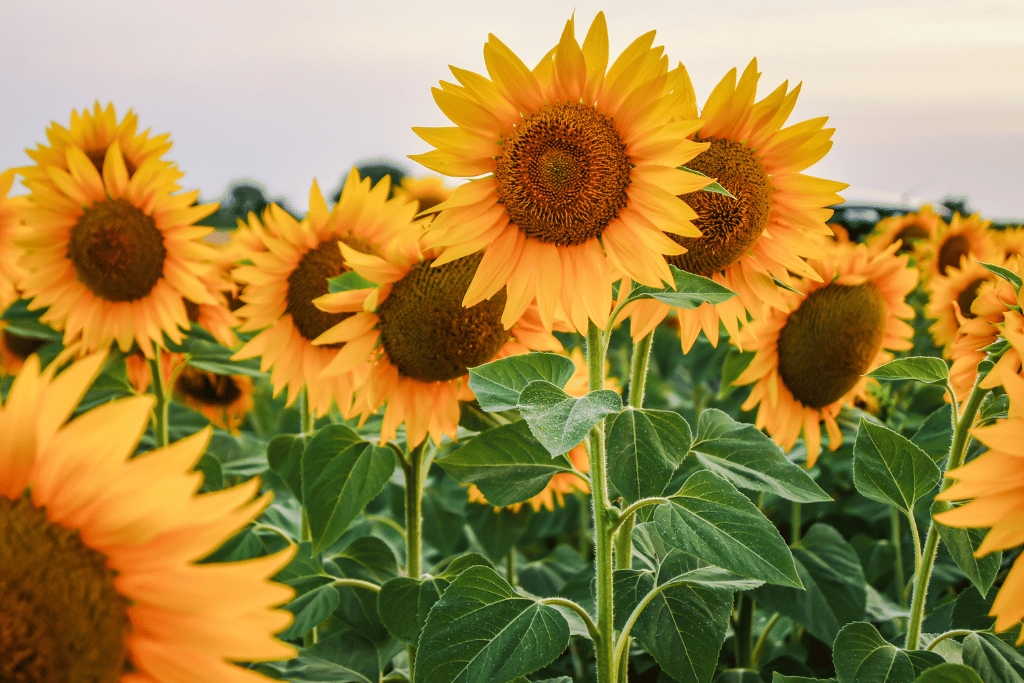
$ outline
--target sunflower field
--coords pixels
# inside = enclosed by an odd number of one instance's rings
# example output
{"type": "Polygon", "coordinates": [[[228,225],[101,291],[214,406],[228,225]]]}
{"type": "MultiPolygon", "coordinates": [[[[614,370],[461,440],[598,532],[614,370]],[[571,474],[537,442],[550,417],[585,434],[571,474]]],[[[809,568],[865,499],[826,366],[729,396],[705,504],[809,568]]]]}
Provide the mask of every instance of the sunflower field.
{"type": "Polygon", "coordinates": [[[571,18],[553,49],[532,69],[493,34],[483,46],[486,75],[457,68],[431,92],[450,127],[414,129],[430,150],[410,156],[436,177],[373,180],[353,168],[336,198],[312,184],[304,216],[273,203],[225,230],[208,226],[218,207],[183,189],[168,135],[140,132],[138,116],[98,104],[44,130],[47,142],[27,151],[33,164],[0,173],[0,683],[384,682],[429,683],[1024,683],[1024,563],[1017,561],[1024,534],[1023,228],[994,229],[987,221],[934,207],[889,217],[861,236],[830,220],[845,184],[806,173],[833,145],[826,118],[789,121],[800,87],[762,88],[757,62],[730,72],[700,101],[684,66],[672,65],[651,31],[610,56],[604,15],[598,14],[580,42],[571,18]],[[17,178],[30,194],[11,195],[17,178]]]}

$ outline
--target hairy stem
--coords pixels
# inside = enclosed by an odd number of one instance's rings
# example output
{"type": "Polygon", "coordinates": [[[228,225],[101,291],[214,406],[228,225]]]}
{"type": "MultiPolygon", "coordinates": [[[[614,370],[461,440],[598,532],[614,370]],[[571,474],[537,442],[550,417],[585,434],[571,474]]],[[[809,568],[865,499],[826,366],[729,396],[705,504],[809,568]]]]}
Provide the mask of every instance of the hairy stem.
{"type": "Polygon", "coordinates": [[[170,396],[162,368],[161,359],[162,350],[158,347],[154,347],[154,357],[148,360],[152,377],[151,381],[152,391],[156,401],[153,411],[153,418],[154,436],[157,448],[166,447],[169,443],[169,414],[170,396]]]}

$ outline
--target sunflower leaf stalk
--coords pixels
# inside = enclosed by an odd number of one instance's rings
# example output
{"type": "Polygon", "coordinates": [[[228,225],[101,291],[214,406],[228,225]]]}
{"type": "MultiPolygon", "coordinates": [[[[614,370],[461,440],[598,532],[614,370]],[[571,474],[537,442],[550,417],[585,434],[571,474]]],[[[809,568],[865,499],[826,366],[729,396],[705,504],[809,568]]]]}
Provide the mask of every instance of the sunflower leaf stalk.
{"type": "Polygon", "coordinates": [[[161,360],[161,348],[154,346],[154,353],[153,358],[148,359],[152,378],[151,382],[152,392],[156,400],[153,410],[153,420],[154,436],[157,448],[165,448],[169,443],[169,414],[170,398],[168,384],[168,378],[164,377],[161,360]]]}
{"type": "MultiPolygon", "coordinates": [[[[904,647],[908,650],[916,650],[919,645],[927,591],[934,565],[940,540],[937,524],[933,518],[930,524],[924,543],[923,551],[917,554],[908,628],[904,647]]],[[[963,463],[970,438],[970,432],[983,400],[989,390],[978,387],[982,376],[979,374],[967,400],[963,405],[962,412],[958,420],[954,412],[955,427],[945,473],[958,467],[963,463]]],[[[940,492],[946,489],[950,484],[949,479],[943,479],[940,492]]]]}

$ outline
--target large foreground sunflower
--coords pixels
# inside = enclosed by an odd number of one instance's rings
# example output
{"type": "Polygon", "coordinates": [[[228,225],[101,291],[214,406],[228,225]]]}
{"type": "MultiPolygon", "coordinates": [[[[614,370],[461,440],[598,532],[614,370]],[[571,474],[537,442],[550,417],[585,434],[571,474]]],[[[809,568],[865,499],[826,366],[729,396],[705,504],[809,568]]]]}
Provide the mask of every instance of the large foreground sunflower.
{"type": "Polygon", "coordinates": [[[359,390],[357,404],[365,416],[387,402],[381,429],[381,442],[395,438],[398,426],[405,423],[407,444],[414,447],[429,436],[438,444],[444,435],[456,438],[461,401],[475,398],[468,385],[468,369],[495,359],[532,350],[562,350],[559,342],[542,328],[535,306],[530,306],[509,330],[501,323],[506,301],[504,288],[487,300],[466,308],[461,304],[482,256],[475,254],[434,267],[438,252],[420,248],[420,224],[394,239],[384,257],[361,253],[342,243],[341,250],[349,267],[376,287],[327,294],[315,302],[326,313],[346,318],[317,338],[317,344],[344,344],[335,359],[325,371],[325,376],[362,370],[366,379],[359,390]]]}
{"type": "Polygon", "coordinates": [[[864,245],[836,244],[823,259],[807,261],[816,271],[817,278],[799,280],[793,284],[802,293],[784,292],[791,313],[774,309],[765,318],[749,324],[742,333],[744,345],[757,353],[735,384],[755,384],[742,409],[758,408],[756,426],[766,429],[776,442],[789,451],[802,432],[808,451],[807,467],[813,466],[820,452],[821,438],[820,422],[825,421],[830,449],[837,450],[843,439],[835,418],[843,406],[852,404],[856,397],[866,398],[868,378],[861,376],[893,357],[884,350],[903,350],[911,348],[912,327],[899,318],[912,318],[913,310],[904,300],[917,281],[917,271],[907,266],[908,256],[895,256],[896,244],[873,256],[864,245]]]}
{"type": "MultiPolygon", "coordinates": [[[[787,81],[761,100],[755,101],[759,76],[756,60],[752,60],[737,82],[737,69],[732,69],[712,92],[698,118],[703,124],[693,139],[711,145],[686,165],[715,179],[736,197],[699,191],[682,198],[699,213],[695,222],[703,237],[670,236],[687,250],[685,254],[667,256],[669,263],[683,270],[713,279],[739,294],[725,302],[677,312],[683,349],[688,351],[702,329],[713,345],[717,345],[720,320],[734,339],[750,311],[757,316],[766,305],[784,311],[786,304],[772,277],[788,283],[791,273],[815,280],[817,273],[805,264],[805,258],[822,257],[826,239],[834,235],[826,223],[834,211],[826,207],[843,201],[837,193],[848,185],[802,174],[831,149],[833,128],[824,128],[827,116],[783,127],[796,102],[801,86],[789,90],[787,81]]],[[[636,303],[631,319],[631,333],[636,340],[650,332],[668,313],[669,307],[652,299],[636,303]]],[[[697,115],[691,83],[683,71],[677,88],[690,93],[677,115],[684,120],[697,115]]]]}
{"type": "Polygon", "coordinates": [[[152,154],[140,156],[137,168],[130,168],[119,138],[115,136],[97,161],[77,146],[65,146],[58,164],[51,154],[38,154],[38,166],[21,169],[31,193],[18,243],[26,252],[21,262],[27,272],[21,283],[25,298],[33,298],[29,308],[47,308],[40,319],[63,331],[66,346],[80,341],[82,352],[105,348],[115,341],[124,352],[135,343],[150,358],[155,346],[163,346],[164,333],[174,342],[181,342],[181,330],[190,326],[184,300],[200,304],[217,303],[200,278],[209,271],[215,250],[201,239],[213,229],[194,225],[217,208],[217,204],[195,205],[198,191],[177,194],[181,172],[152,154]]]}
{"type": "Polygon", "coordinates": [[[416,205],[398,200],[388,200],[390,181],[388,177],[371,187],[370,178],[360,180],[357,170],[353,169],[334,208],[330,212],[316,183],[311,187],[309,213],[299,222],[275,204],[264,215],[265,229],[252,231],[251,236],[258,236],[263,244],[239,256],[252,263],[238,267],[233,273],[244,286],[241,297],[246,304],[236,312],[244,321],[241,331],[263,330],[235,354],[236,359],[261,357],[261,370],[270,372],[275,395],[288,386],[287,403],[291,405],[304,387],[307,391],[309,409],[319,416],[327,415],[334,400],[343,413],[350,411],[355,379],[347,372],[324,378],[320,376],[338,352],[336,347],[314,345],[312,341],[346,318],[349,314],[328,314],[314,306],[313,300],[328,293],[328,279],[350,270],[337,246],[342,243],[359,252],[379,252],[395,232],[411,228],[416,205]]]}
{"type": "MultiPolygon", "coordinates": [[[[972,429],[972,436],[989,448],[987,452],[962,466],[947,472],[946,476],[958,481],[935,498],[939,500],[954,501],[969,499],[969,503],[934,516],[939,523],[954,527],[991,527],[975,554],[979,557],[993,551],[1007,549],[1024,544],[1024,526],[1020,523],[1024,507],[1024,455],[1021,451],[1021,444],[1024,440],[1024,380],[1016,372],[1005,372],[1000,376],[1010,400],[1010,416],[990,426],[972,429]]],[[[1004,631],[1020,623],[1024,615],[1024,561],[1018,556],[995,597],[989,614],[996,617],[995,630],[1004,631]]],[[[1016,643],[1024,643],[1024,630],[1016,643]]]]}
{"type": "Polygon", "coordinates": [[[258,480],[219,492],[195,495],[203,475],[190,471],[203,453],[211,431],[206,430],[161,449],[132,457],[149,420],[153,398],[137,397],[107,403],[65,423],[103,363],[103,354],[94,354],[54,377],[53,366],[41,374],[37,359],[30,359],[15,381],[0,412],[0,642],[0,681],[35,683],[74,681],[141,683],[260,681],[266,678],[228,662],[284,659],[294,655],[294,649],[272,637],[291,622],[289,613],[272,608],[291,598],[292,589],[269,581],[291,558],[292,550],[249,561],[220,564],[195,564],[254,518],[269,503],[270,494],[255,499],[258,480]]]}
{"type": "Polygon", "coordinates": [[[559,308],[578,330],[586,331],[589,319],[604,327],[610,312],[613,271],[653,287],[672,279],[663,255],[684,251],[664,233],[699,237],[691,221],[697,215],[677,196],[703,188],[709,180],[677,169],[706,147],[685,138],[700,124],[673,120],[682,92],[668,92],[667,61],[660,48],[652,48],[653,31],[637,39],[608,68],[608,38],[604,15],[598,13],[581,48],[570,18],[557,46],[532,71],[493,34],[483,48],[489,77],[451,67],[460,85],[444,82],[433,91],[435,101],[456,127],[413,129],[437,150],[411,157],[437,173],[458,177],[487,176],[461,185],[443,205],[426,243],[440,249],[435,267],[478,252],[484,252],[463,302],[470,307],[508,288],[502,323],[510,328],[536,300],[543,325],[550,330],[559,308]]]}

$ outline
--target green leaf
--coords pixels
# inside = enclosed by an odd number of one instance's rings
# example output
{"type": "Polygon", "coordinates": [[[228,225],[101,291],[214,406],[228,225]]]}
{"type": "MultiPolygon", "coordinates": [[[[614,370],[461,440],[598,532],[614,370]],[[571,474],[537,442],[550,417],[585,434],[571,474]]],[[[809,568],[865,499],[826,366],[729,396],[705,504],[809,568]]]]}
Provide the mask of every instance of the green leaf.
{"type": "Polygon", "coordinates": [[[943,663],[943,658],[934,652],[902,650],[886,642],[872,625],[861,621],[846,625],[840,632],[833,645],[833,659],[839,683],[913,683],[921,671],[943,663]]]}
{"type": "Polygon", "coordinates": [[[911,379],[927,383],[939,383],[947,381],[949,376],[949,370],[945,361],[937,357],[925,356],[897,358],[884,364],[866,375],[881,380],[894,380],[911,379]]]}
{"type": "Polygon", "coordinates": [[[665,672],[681,683],[710,683],[714,675],[719,653],[727,633],[733,598],[731,591],[717,590],[694,584],[684,584],[662,589],[643,610],[631,632],[644,646],[665,672]]]}
{"type": "Polygon", "coordinates": [[[629,569],[614,570],[612,587],[613,597],[613,611],[614,629],[622,630],[631,614],[647,594],[653,590],[656,584],[653,573],[647,570],[629,569]]]}
{"type": "Polygon", "coordinates": [[[471,439],[464,445],[435,462],[462,485],[476,484],[492,506],[503,507],[528,500],[542,491],[555,473],[575,471],[568,459],[561,455],[554,458],[533,436],[524,420],[486,430],[471,439]]]}
{"type": "Polygon", "coordinates": [[[417,642],[430,610],[451,583],[462,571],[472,566],[489,566],[487,560],[480,555],[470,554],[458,557],[450,563],[444,572],[438,576],[425,575],[420,581],[407,577],[396,577],[384,582],[377,597],[377,607],[381,620],[390,633],[396,638],[413,643],[417,642]]]}
{"type": "Polygon", "coordinates": [[[786,586],[801,587],[792,554],[773,524],[742,494],[724,479],[709,471],[699,471],[687,479],[680,491],[655,510],[653,522],[657,533],[667,545],[740,575],[786,586]]]}
{"type": "Polygon", "coordinates": [[[267,447],[267,459],[270,469],[282,479],[301,503],[302,497],[302,478],[301,474],[302,456],[307,441],[304,437],[292,434],[281,434],[271,439],[267,447]]]}
{"type": "Polygon", "coordinates": [[[978,261],[979,264],[997,276],[1013,285],[1014,288],[1018,293],[1024,281],[1019,275],[1003,267],[996,265],[978,261]]]}
{"type": "MultiPolygon", "coordinates": [[[[981,557],[975,557],[975,553],[989,529],[982,528],[966,529],[949,527],[935,521],[940,537],[956,564],[983,596],[987,594],[993,583],[1001,565],[1002,551],[991,552],[981,557]]],[[[932,515],[952,509],[951,505],[943,501],[934,501],[930,511],[932,515]]]]}
{"type": "Polygon", "coordinates": [[[691,438],[689,424],[675,412],[636,409],[627,407],[612,418],[608,430],[607,441],[609,477],[625,501],[627,505],[643,498],[661,495],[688,451],[691,438]]]}
{"type": "Polygon", "coordinates": [[[941,474],[931,457],[911,441],[882,425],[877,425],[862,419],[859,428],[854,449],[854,482],[859,492],[872,500],[894,505],[912,517],[914,506],[919,499],[931,491],[938,485],[941,474]]]}
{"type": "Polygon", "coordinates": [[[928,669],[919,675],[915,683],[983,683],[982,679],[974,669],[965,665],[947,662],[928,669]]]}
{"type": "Polygon", "coordinates": [[[625,302],[630,302],[643,299],[654,299],[670,306],[685,309],[695,309],[706,303],[717,304],[732,298],[736,293],[710,279],[684,271],[669,265],[674,281],[674,288],[659,289],[635,283],[625,302]]]}
{"type": "Polygon", "coordinates": [[[549,382],[559,387],[564,387],[575,371],[575,364],[568,357],[553,353],[543,352],[536,352],[527,354],[508,357],[487,363],[469,370],[470,377],[469,384],[482,408],[490,413],[518,408],[520,394],[531,382],[541,380],[549,382]]]}
{"type": "Polygon", "coordinates": [[[417,683],[504,683],[537,670],[559,656],[569,644],[569,626],[558,611],[533,599],[520,596],[494,571],[486,567],[470,567],[454,580],[429,613],[418,643],[416,669],[417,683]]]}
{"type": "Polygon", "coordinates": [[[396,467],[395,454],[388,448],[382,448],[363,441],[351,442],[351,430],[340,425],[330,425],[315,433],[302,454],[303,505],[306,510],[315,552],[319,552],[340,538],[348,526],[368,503],[381,491],[396,467]]]}
{"type": "Polygon", "coordinates": [[[836,683],[836,678],[821,679],[799,676],[789,676],[783,675],[775,671],[773,675],[772,683],[836,683]]]}
{"type": "Polygon", "coordinates": [[[364,683],[378,683],[380,676],[377,652],[372,643],[354,632],[348,631],[330,635],[311,647],[301,650],[296,658],[284,663],[274,663],[262,666],[270,668],[285,680],[296,682],[364,683]]]}
{"type": "Polygon", "coordinates": [[[294,620],[290,627],[276,636],[283,640],[288,640],[298,638],[310,631],[328,618],[340,604],[340,597],[336,589],[329,584],[324,584],[301,595],[285,605],[286,609],[294,614],[294,620]]]}
{"type": "Polygon", "coordinates": [[[835,528],[819,523],[813,525],[792,549],[798,572],[806,590],[765,585],[754,592],[754,596],[758,603],[803,625],[814,636],[825,643],[833,642],[842,627],[849,623],[864,619],[867,600],[866,585],[860,560],[856,552],[835,528]]]}
{"type": "Polygon", "coordinates": [[[739,488],[768,492],[790,500],[801,502],[825,502],[833,499],[818,486],[804,469],[787,459],[779,447],[767,436],[753,425],[737,422],[727,414],[716,409],[707,409],[700,415],[696,437],[690,451],[704,467],[714,472],[739,488]]]}
{"type": "Polygon", "coordinates": [[[381,285],[365,278],[355,271],[351,270],[328,279],[329,293],[335,293],[355,290],[372,289],[377,288],[381,285]]]}
{"type": "Polygon", "coordinates": [[[1024,657],[1015,649],[994,635],[985,633],[967,635],[963,642],[963,663],[978,672],[985,683],[1024,683],[1024,657]]]}
{"type": "MultiPolygon", "coordinates": [[[[738,199],[725,188],[721,184],[716,181],[711,183],[703,188],[702,191],[704,191],[721,194],[735,200],[738,199]]],[[[678,169],[703,177],[709,178],[709,176],[697,170],[683,166],[679,166],[678,169]]]]}
{"type": "MultiPolygon", "coordinates": [[[[332,565],[340,577],[358,579],[381,585],[398,575],[397,563],[393,550],[384,540],[373,536],[361,536],[355,538],[340,554],[324,564],[332,565]]],[[[364,588],[348,586],[337,586],[342,602],[333,615],[354,631],[380,646],[388,640],[389,635],[378,614],[377,605],[378,592],[364,588]]]]}
{"type": "Polygon", "coordinates": [[[948,457],[952,442],[953,431],[952,424],[952,408],[951,404],[945,404],[933,412],[928,416],[914,435],[911,440],[929,455],[937,466],[948,457]]]}
{"type": "Polygon", "coordinates": [[[552,456],[562,455],[578,445],[593,426],[602,420],[607,415],[619,412],[622,407],[621,397],[613,391],[607,390],[593,391],[579,398],[573,397],[555,385],[544,380],[536,380],[525,387],[519,398],[519,408],[532,433],[552,456]]]}

